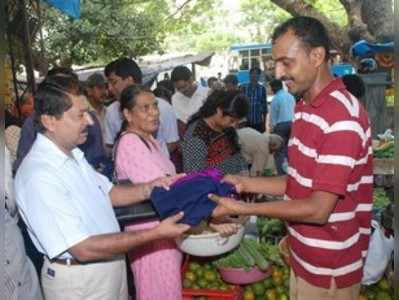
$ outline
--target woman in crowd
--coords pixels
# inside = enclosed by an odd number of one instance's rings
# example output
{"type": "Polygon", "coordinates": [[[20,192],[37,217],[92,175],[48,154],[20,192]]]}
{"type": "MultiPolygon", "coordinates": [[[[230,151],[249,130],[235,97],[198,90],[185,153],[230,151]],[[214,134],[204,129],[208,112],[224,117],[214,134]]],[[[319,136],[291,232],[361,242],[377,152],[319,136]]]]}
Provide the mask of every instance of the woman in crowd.
{"type": "MultiPolygon", "coordinates": [[[[115,145],[115,169],[118,180],[129,180],[134,183],[144,183],[162,176],[175,174],[175,169],[172,163],[167,159],[153,135],[159,127],[159,111],[155,97],[149,89],[143,86],[135,85],[126,88],[121,95],[121,109],[124,119],[120,135],[115,145]]],[[[149,299],[181,299],[181,289],[180,268],[182,256],[173,240],[159,240],[129,253],[129,258],[135,282],[136,295],[138,300],[149,299]]],[[[138,231],[156,226],[159,221],[148,221],[129,225],[124,228],[129,231],[138,231]]]]}
{"type": "MultiPolygon", "coordinates": [[[[115,168],[116,176],[119,181],[128,180],[133,183],[144,183],[166,175],[175,175],[175,167],[161,149],[160,145],[154,137],[159,125],[159,111],[156,98],[149,88],[140,85],[128,86],[122,93],[120,100],[120,106],[124,119],[121,131],[115,144],[115,168]]],[[[141,300],[153,299],[172,300],[182,299],[181,278],[180,268],[182,261],[182,254],[177,248],[174,240],[160,240],[137,249],[128,254],[134,278],[136,293],[136,299],[141,300]]],[[[138,222],[124,227],[128,231],[138,231],[156,226],[160,222],[155,221],[138,222]]],[[[233,224],[210,224],[211,228],[226,235],[234,233],[238,228],[233,224]]]]}
{"type": "Polygon", "coordinates": [[[245,95],[234,92],[221,91],[217,90],[210,94],[205,102],[198,112],[191,117],[188,123],[188,128],[181,145],[183,154],[183,161],[184,171],[188,172],[202,170],[208,168],[217,168],[225,174],[248,174],[248,169],[247,164],[240,152],[237,133],[235,129],[240,121],[246,116],[248,109],[248,99],[245,95]]]}

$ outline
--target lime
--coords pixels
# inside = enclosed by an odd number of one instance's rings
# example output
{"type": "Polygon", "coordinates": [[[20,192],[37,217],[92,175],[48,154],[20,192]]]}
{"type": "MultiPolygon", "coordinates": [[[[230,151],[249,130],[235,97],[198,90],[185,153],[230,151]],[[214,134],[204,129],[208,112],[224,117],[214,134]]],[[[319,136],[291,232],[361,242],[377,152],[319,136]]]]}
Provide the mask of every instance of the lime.
{"type": "Polygon", "coordinates": [[[191,281],[191,282],[195,282],[196,278],[196,276],[193,272],[189,271],[187,271],[184,276],[184,279],[187,279],[191,281]]]}
{"type": "Polygon", "coordinates": [[[376,299],[381,300],[392,300],[392,298],[390,294],[386,291],[379,291],[377,294],[376,299]]]}
{"type": "Polygon", "coordinates": [[[265,289],[269,289],[269,288],[273,287],[273,283],[272,278],[268,277],[270,278],[268,278],[263,281],[263,286],[264,284],[265,289]]]}
{"type": "Polygon", "coordinates": [[[202,278],[204,273],[204,268],[203,270],[200,266],[197,270],[196,268],[195,275],[196,273],[197,278],[202,278]]]}
{"type": "Polygon", "coordinates": [[[184,279],[183,282],[183,288],[191,288],[193,284],[192,281],[188,280],[189,279],[184,279]]]}
{"type": "Polygon", "coordinates": [[[188,266],[188,270],[193,271],[198,270],[196,269],[200,268],[200,265],[198,263],[194,262],[190,262],[188,266]]]}
{"type": "Polygon", "coordinates": [[[208,284],[206,280],[204,278],[200,278],[197,282],[198,286],[201,288],[206,288],[208,284]]]}
{"type": "Polygon", "coordinates": [[[252,285],[252,289],[254,293],[256,296],[260,296],[265,294],[265,288],[262,282],[257,282],[259,283],[255,283],[252,285]]]}
{"type": "Polygon", "coordinates": [[[378,283],[378,287],[382,290],[388,291],[390,287],[387,279],[386,278],[382,278],[378,283]]]}
{"type": "Polygon", "coordinates": [[[204,273],[204,278],[209,282],[213,282],[217,280],[217,276],[216,271],[206,270],[204,273]]]}
{"type": "Polygon", "coordinates": [[[281,293],[278,297],[278,300],[288,300],[288,295],[284,293],[282,295],[281,293]]]}

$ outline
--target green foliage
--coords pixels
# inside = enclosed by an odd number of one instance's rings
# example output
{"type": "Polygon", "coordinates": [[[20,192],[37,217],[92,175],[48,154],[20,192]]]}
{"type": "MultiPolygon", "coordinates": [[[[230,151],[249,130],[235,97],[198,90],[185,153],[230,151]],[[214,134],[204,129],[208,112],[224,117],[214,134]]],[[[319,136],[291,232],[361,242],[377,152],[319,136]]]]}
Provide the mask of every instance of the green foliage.
{"type": "Polygon", "coordinates": [[[164,31],[162,27],[162,16],[168,12],[164,1],[157,1],[156,7],[152,1],[139,3],[132,1],[123,1],[89,0],[81,2],[81,20],[73,20],[53,9],[48,9],[43,28],[46,34],[45,45],[50,62],[65,65],[90,63],[97,61],[108,61],[116,57],[124,55],[135,57],[162,50],[160,46],[164,36],[164,31]]]}
{"type": "Polygon", "coordinates": [[[242,0],[241,2],[240,9],[243,15],[243,19],[240,25],[248,28],[249,36],[248,42],[256,42],[263,43],[268,41],[271,34],[275,26],[282,22],[291,16],[284,10],[280,8],[276,5],[269,1],[255,0],[242,0]]]}
{"type": "MultiPolygon", "coordinates": [[[[249,41],[263,43],[268,41],[273,30],[276,26],[290,17],[290,14],[270,1],[258,0],[241,0],[240,8],[243,15],[243,19],[240,25],[247,28],[250,35],[249,41]]],[[[304,1],[312,5],[321,12],[328,16],[331,20],[341,26],[347,25],[347,16],[345,10],[338,0],[307,0],[304,1]]]]}

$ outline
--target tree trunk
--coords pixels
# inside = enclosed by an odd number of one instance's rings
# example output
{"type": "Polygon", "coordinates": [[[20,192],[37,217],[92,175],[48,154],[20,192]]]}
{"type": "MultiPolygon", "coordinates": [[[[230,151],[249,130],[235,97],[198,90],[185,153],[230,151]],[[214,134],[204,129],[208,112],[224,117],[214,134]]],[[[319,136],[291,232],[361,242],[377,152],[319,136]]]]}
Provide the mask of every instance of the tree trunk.
{"type": "Polygon", "coordinates": [[[346,57],[348,56],[348,50],[351,43],[345,29],[341,27],[337,24],[329,19],[322,13],[310,4],[302,0],[298,0],[294,1],[290,0],[270,0],[275,4],[281,8],[285,10],[293,16],[306,16],[313,17],[321,21],[325,26],[329,33],[333,49],[337,50],[341,56],[346,57]]]}

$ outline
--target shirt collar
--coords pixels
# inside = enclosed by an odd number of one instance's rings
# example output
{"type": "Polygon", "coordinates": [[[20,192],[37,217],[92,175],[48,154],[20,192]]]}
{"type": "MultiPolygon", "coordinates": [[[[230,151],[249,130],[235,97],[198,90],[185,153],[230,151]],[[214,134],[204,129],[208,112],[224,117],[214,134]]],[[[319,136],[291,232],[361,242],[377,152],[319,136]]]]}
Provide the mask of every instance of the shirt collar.
{"type": "Polygon", "coordinates": [[[84,154],[77,146],[71,151],[72,157],[64,153],[56,144],[43,134],[39,133],[38,132],[35,143],[37,145],[39,152],[46,154],[46,160],[56,167],[60,167],[64,165],[68,161],[72,159],[79,161],[84,158],[84,154]]]}
{"type": "MultiPolygon", "coordinates": [[[[332,80],[314,99],[310,104],[312,107],[316,108],[323,104],[329,97],[327,96],[330,94],[334,91],[336,90],[340,90],[345,89],[345,86],[341,78],[339,78],[332,80]]],[[[303,99],[300,100],[304,103],[303,99]]]]}

